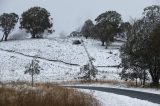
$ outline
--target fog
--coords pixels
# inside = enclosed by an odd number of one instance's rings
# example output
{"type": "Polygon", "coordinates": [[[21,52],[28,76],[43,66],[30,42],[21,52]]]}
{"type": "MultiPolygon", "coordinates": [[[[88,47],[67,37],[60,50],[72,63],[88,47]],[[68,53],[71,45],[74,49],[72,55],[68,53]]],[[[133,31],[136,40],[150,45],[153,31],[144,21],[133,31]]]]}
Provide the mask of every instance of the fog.
{"type": "Polygon", "coordinates": [[[0,11],[1,15],[3,12],[15,12],[20,15],[21,15],[23,11],[25,11],[29,8],[35,6],[40,6],[46,8],[51,14],[54,20],[54,28],[56,31],[56,33],[60,33],[64,32],[65,33],[69,33],[74,30],[75,30],[81,26],[84,22],[85,20],[90,19],[94,20],[98,15],[106,11],[111,10],[115,10],[121,14],[122,14],[123,20],[126,21],[130,20],[132,16],[132,18],[137,18],[141,17],[144,7],[155,4],[160,4],[159,0],[0,0],[0,11]]]}

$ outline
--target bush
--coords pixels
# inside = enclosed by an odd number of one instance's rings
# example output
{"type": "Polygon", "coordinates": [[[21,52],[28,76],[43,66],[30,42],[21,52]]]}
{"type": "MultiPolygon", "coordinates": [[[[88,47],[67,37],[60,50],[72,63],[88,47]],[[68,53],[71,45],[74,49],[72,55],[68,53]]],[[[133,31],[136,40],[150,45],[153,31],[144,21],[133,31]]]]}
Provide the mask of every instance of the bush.
{"type": "Polygon", "coordinates": [[[96,77],[96,75],[98,71],[94,65],[89,63],[80,68],[80,73],[78,74],[81,74],[81,77],[78,78],[82,79],[86,81],[90,81],[95,79],[96,77]]]}
{"type": "Polygon", "coordinates": [[[79,37],[83,35],[81,33],[77,31],[72,31],[74,32],[70,33],[70,37],[79,37]]]}
{"type": "Polygon", "coordinates": [[[90,95],[83,93],[80,92],[76,90],[72,89],[68,89],[63,87],[57,86],[50,86],[48,85],[46,86],[43,85],[36,89],[26,89],[22,88],[18,89],[18,87],[16,90],[11,88],[0,88],[0,106],[99,106],[98,102],[90,95]]]}
{"type": "Polygon", "coordinates": [[[74,39],[73,44],[77,45],[81,44],[81,41],[77,40],[75,40],[74,39]]]}

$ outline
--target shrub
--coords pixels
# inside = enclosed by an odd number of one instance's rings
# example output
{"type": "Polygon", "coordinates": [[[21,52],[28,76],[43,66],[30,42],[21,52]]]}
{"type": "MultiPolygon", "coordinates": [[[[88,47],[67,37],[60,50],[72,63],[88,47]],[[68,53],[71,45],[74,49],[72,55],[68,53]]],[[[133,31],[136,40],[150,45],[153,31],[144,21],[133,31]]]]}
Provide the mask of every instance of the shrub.
{"type": "Polygon", "coordinates": [[[78,45],[82,43],[78,40],[74,40],[73,43],[73,44],[78,45]]]}

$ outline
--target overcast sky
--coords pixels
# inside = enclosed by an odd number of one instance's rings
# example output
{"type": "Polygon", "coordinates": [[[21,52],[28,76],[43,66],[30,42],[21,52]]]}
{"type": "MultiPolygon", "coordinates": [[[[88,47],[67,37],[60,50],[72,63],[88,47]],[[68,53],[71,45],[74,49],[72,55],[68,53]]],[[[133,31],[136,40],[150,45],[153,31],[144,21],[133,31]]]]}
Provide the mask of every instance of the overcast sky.
{"type": "Polygon", "coordinates": [[[0,11],[1,15],[3,12],[15,12],[20,15],[23,11],[25,11],[29,8],[35,6],[40,6],[46,8],[51,14],[54,19],[54,29],[55,29],[57,33],[65,32],[68,33],[74,30],[79,27],[83,24],[85,20],[90,19],[94,20],[98,15],[106,11],[111,10],[115,10],[121,14],[122,14],[123,20],[126,21],[130,19],[131,17],[133,18],[137,18],[141,17],[142,12],[144,7],[155,4],[159,4],[160,2],[159,3],[160,0],[0,0],[0,11]]]}

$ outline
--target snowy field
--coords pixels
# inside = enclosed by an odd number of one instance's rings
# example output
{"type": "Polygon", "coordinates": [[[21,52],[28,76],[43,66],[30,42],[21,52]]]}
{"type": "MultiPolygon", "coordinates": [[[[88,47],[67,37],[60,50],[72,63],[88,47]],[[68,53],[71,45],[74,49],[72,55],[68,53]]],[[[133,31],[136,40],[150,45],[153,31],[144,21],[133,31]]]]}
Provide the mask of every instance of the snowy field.
{"type": "Polygon", "coordinates": [[[125,96],[115,94],[111,93],[107,93],[93,90],[87,90],[81,89],[83,90],[79,90],[84,92],[87,93],[88,93],[94,96],[102,105],[103,106],[159,106],[159,104],[155,104],[148,101],[138,99],[125,96]]]}
{"type": "MultiPolygon", "coordinates": [[[[39,82],[46,82],[63,81],[67,81],[76,79],[80,70],[80,67],[84,65],[88,62],[88,58],[82,45],[74,45],[72,44],[73,40],[78,39],[82,39],[80,38],[67,38],[54,37],[56,38],[44,39],[34,39],[20,40],[16,40],[5,42],[0,42],[0,65],[1,63],[0,70],[1,80],[4,81],[27,81],[31,80],[29,75],[24,75],[25,66],[32,60],[34,56],[38,56],[38,60],[40,61],[40,64],[43,69],[39,75],[35,77],[35,80],[39,82]]],[[[118,75],[121,70],[121,69],[114,67],[120,64],[121,60],[119,56],[120,54],[118,49],[122,43],[118,42],[113,43],[108,49],[104,49],[106,48],[101,46],[101,42],[91,39],[86,40],[82,38],[90,54],[95,60],[94,64],[98,67],[99,71],[97,77],[99,79],[119,79],[119,75],[118,75]]]]}

